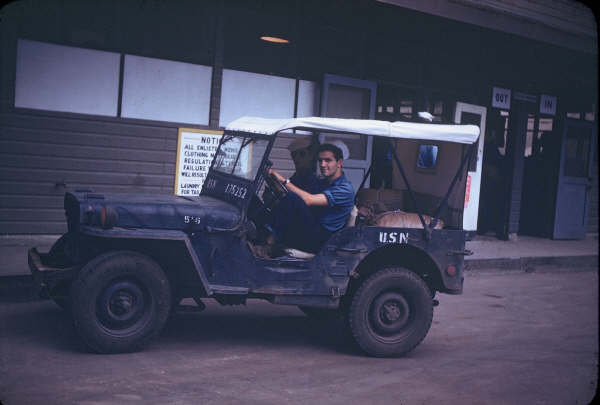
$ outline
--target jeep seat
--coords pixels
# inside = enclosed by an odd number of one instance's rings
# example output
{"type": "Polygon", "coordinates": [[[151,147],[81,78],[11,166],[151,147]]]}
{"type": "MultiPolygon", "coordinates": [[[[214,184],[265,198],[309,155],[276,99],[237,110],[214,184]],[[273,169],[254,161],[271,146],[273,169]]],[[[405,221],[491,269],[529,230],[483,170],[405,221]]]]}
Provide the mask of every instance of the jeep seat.
{"type": "MultiPolygon", "coordinates": [[[[309,260],[315,257],[315,254],[307,252],[292,248],[286,248],[284,250],[287,256],[294,258],[303,259],[309,260]]],[[[348,218],[344,228],[351,227],[355,226],[356,218],[358,214],[358,208],[354,205],[348,218]]]]}

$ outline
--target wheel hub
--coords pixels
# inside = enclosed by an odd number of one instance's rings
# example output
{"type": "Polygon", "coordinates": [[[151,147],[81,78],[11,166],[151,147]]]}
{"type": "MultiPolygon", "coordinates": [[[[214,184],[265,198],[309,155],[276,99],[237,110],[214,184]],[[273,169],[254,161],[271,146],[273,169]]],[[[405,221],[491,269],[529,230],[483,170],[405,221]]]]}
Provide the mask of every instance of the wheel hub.
{"type": "Polygon", "coordinates": [[[411,315],[411,308],[409,303],[403,295],[398,292],[393,291],[383,293],[374,299],[370,307],[369,316],[369,320],[373,330],[382,336],[392,336],[400,332],[410,323],[411,315]]]}
{"type": "Polygon", "coordinates": [[[148,301],[141,287],[134,280],[122,280],[111,283],[100,295],[96,305],[96,311],[99,321],[107,328],[113,330],[121,330],[126,329],[134,325],[144,314],[147,310],[148,301]]]}
{"type": "Polygon", "coordinates": [[[382,312],[382,317],[389,322],[393,322],[399,319],[401,315],[401,310],[396,302],[387,302],[387,303],[383,305],[382,312]]]}
{"type": "Polygon", "coordinates": [[[116,315],[123,315],[132,310],[134,303],[134,297],[127,291],[120,291],[111,297],[109,307],[111,311],[116,315]]]}

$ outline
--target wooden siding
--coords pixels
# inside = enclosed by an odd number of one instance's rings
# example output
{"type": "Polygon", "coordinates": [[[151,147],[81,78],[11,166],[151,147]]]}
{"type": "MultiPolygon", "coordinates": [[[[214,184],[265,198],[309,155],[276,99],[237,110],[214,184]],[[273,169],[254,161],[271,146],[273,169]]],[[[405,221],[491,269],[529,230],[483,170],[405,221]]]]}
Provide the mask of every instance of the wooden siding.
{"type": "MultiPolygon", "coordinates": [[[[63,207],[63,199],[65,191],[81,188],[90,188],[97,192],[130,192],[162,194],[173,194],[178,127],[190,125],[172,123],[126,122],[116,119],[105,119],[97,117],[63,117],[58,115],[30,112],[0,114],[0,234],[59,234],[66,230],[63,207]]],[[[275,168],[285,176],[291,176],[294,168],[287,147],[293,138],[291,134],[285,134],[277,139],[271,157],[275,168]]]]}
{"type": "Polygon", "coordinates": [[[178,124],[122,123],[112,119],[105,120],[94,117],[73,118],[23,112],[19,113],[5,113],[0,116],[0,191],[0,234],[61,233],[66,230],[63,208],[64,191],[80,188],[90,188],[98,192],[120,192],[124,191],[165,194],[173,193],[178,124]]]}

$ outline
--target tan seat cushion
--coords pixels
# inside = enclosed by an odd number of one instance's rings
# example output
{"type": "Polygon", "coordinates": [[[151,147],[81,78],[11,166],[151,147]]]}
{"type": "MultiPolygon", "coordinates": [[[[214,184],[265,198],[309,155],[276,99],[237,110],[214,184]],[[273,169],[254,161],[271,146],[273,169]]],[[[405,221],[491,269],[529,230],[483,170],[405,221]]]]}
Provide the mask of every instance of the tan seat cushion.
{"type": "MultiPolygon", "coordinates": [[[[386,227],[409,228],[424,228],[417,213],[409,213],[397,210],[395,211],[386,212],[375,216],[372,220],[373,225],[377,226],[386,227]]],[[[442,229],[444,226],[444,222],[439,218],[438,221],[434,229],[442,229]]],[[[427,215],[423,215],[423,218],[426,224],[430,224],[433,218],[427,215]]]]}

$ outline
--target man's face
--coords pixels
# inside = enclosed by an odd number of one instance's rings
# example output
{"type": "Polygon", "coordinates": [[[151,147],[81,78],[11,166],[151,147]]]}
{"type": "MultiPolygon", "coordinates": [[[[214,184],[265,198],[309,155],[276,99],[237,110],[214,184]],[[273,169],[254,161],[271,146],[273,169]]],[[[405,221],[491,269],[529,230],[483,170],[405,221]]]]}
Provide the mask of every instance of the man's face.
{"type": "Polygon", "coordinates": [[[311,158],[313,155],[310,150],[310,148],[305,148],[303,149],[299,149],[292,152],[291,154],[295,167],[296,171],[302,171],[306,170],[311,169],[311,167],[314,162],[311,158]]]}
{"type": "Polygon", "coordinates": [[[329,151],[321,151],[318,156],[319,169],[324,178],[328,179],[333,177],[340,173],[341,175],[342,160],[336,160],[333,152],[329,151]]]}

